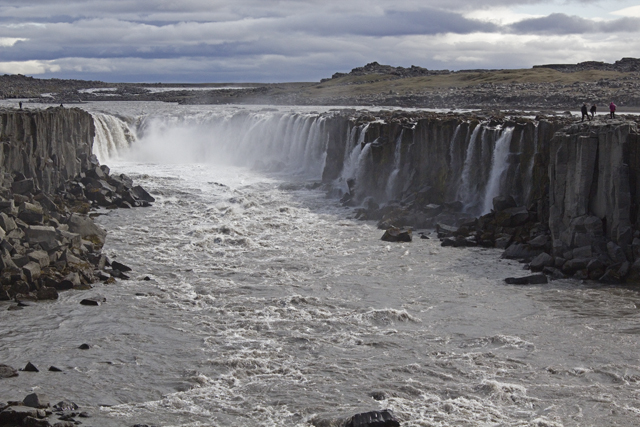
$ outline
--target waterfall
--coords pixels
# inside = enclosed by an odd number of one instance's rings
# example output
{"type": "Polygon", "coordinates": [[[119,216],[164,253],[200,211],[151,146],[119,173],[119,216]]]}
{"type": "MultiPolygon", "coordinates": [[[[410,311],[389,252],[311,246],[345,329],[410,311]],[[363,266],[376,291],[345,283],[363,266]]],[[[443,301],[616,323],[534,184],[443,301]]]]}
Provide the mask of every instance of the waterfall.
{"type": "Polygon", "coordinates": [[[486,185],[482,210],[481,215],[491,211],[493,204],[493,198],[500,195],[502,190],[504,190],[503,177],[509,166],[508,159],[511,140],[513,134],[514,128],[510,127],[503,130],[500,136],[495,143],[491,163],[491,171],[486,185]]]}
{"type": "Polygon", "coordinates": [[[97,113],[92,114],[94,120],[95,130],[95,134],[93,146],[93,152],[102,164],[111,158],[117,157],[129,148],[136,139],[135,133],[126,122],[112,115],[97,113]]]}
{"type": "Polygon", "coordinates": [[[479,141],[478,135],[482,136],[484,132],[484,127],[479,123],[474,129],[471,135],[464,163],[457,195],[457,199],[463,202],[465,206],[470,205],[476,188],[476,183],[473,182],[472,169],[475,165],[475,160],[477,148],[479,141]]]}
{"type": "Polygon", "coordinates": [[[363,150],[365,136],[369,125],[368,123],[361,128],[354,127],[350,133],[349,145],[345,151],[345,156],[343,160],[343,166],[341,174],[337,181],[341,185],[343,186],[343,191],[347,193],[349,192],[347,181],[350,179],[356,178],[356,174],[360,161],[360,157],[363,150]],[[349,147],[353,147],[351,151],[349,147]]]}
{"type": "Polygon", "coordinates": [[[397,177],[401,169],[401,158],[402,138],[404,133],[404,129],[402,129],[395,143],[396,144],[394,154],[394,166],[392,171],[387,182],[386,191],[386,196],[389,201],[394,198],[396,190],[396,185],[397,177]]]}

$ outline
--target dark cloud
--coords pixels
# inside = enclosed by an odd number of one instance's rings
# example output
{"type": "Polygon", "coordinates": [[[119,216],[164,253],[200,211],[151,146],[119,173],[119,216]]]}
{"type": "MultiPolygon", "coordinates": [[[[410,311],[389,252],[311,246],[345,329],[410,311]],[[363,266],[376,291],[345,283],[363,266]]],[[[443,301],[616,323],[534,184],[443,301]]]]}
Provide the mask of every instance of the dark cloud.
{"type": "Polygon", "coordinates": [[[636,32],[640,31],[640,18],[622,18],[611,21],[597,21],[559,13],[553,13],[548,16],[537,18],[527,19],[513,24],[509,27],[513,32],[521,34],[576,34],[599,33],[632,32],[636,32]]]}

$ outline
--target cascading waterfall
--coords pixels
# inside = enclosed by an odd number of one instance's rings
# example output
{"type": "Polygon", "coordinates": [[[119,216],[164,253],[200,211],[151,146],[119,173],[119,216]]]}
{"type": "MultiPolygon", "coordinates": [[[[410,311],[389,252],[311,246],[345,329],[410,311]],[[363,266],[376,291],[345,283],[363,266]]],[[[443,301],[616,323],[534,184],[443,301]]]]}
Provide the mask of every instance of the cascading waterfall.
{"type": "Polygon", "coordinates": [[[93,152],[102,164],[109,158],[117,157],[120,152],[127,150],[136,139],[135,133],[126,122],[114,116],[100,113],[93,113],[95,132],[94,147],[93,152]]]}
{"type": "Polygon", "coordinates": [[[394,165],[393,170],[390,175],[387,183],[386,192],[386,196],[388,200],[393,199],[396,193],[396,185],[397,177],[400,171],[401,167],[401,157],[402,139],[404,132],[404,128],[398,137],[395,142],[394,161],[394,165]]]}
{"type": "Polygon", "coordinates": [[[477,125],[472,132],[467,150],[457,194],[457,199],[463,202],[467,206],[469,205],[475,191],[475,183],[473,182],[472,169],[475,165],[475,158],[478,144],[485,129],[482,125],[477,125]]]}
{"type": "Polygon", "coordinates": [[[348,181],[351,179],[355,179],[358,167],[360,163],[360,157],[363,150],[365,137],[369,124],[365,124],[362,128],[354,127],[350,133],[349,145],[345,151],[345,156],[343,160],[343,166],[341,174],[337,181],[344,186],[343,191],[347,193],[349,192],[348,181]]]}
{"type": "Polygon", "coordinates": [[[486,185],[482,213],[483,214],[490,212],[493,205],[493,198],[501,194],[501,191],[504,187],[503,177],[509,166],[508,160],[510,144],[514,129],[512,126],[502,131],[500,136],[495,143],[491,165],[491,171],[486,185]]]}

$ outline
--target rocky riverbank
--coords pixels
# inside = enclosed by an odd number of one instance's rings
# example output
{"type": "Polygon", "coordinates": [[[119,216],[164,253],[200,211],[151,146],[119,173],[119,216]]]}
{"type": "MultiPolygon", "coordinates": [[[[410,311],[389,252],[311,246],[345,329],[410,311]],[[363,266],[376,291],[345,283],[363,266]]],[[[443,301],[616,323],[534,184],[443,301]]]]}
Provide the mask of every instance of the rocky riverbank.
{"type": "Polygon", "coordinates": [[[128,267],[109,260],[101,251],[107,233],[92,221],[95,208],[128,208],[149,206],[154,200],[143,188],[134,185],[131,179],[124,175],[115,176],[91,154],[94,132],[92,116],[82,110],[58,108],[43,110],[0,110],[0,141],[3,147],[0,157],[2,172],[0,179],[0,300],[16,302],[9,309],[22,309],[32,301],[56,299],[59,291],[70,289],[85,289],[97,281],[114,282],[114,278],[127,279],[128,267]]]}

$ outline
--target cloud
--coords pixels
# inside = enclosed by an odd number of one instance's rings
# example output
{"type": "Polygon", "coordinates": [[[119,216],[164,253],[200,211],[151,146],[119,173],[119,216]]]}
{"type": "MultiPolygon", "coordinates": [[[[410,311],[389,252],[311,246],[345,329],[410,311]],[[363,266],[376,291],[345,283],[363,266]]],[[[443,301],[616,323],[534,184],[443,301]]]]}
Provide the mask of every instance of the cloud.
{"type": "Polygon", "coordinates": [[[45,61],[31,60],[30,61],[12,62],[0,62],[0,72],[8,74],[42,74],[48,72],[58,72],[61,70],[61,66],[57,64],[45,61]]]}
{"type": "Polygon", "coordinates": [[[550,34],[554,35],[563,34],[580,34],[634,32],[640,32],[640,18],[622,18],[611,21],[597,21],[559,13],[554,13],[544,17],[526,19],[510,25],[511,30],[517,33],[524,34],[550,34]]]}
{"type": "MultiPolygon", "coordinates": [[[[0,60],[14,68],[19,66],[43,77],[99,79],[110,81],[259,81],[315,80],[374,61],[402,66],[417,65],[433,69],[488,68],[515,68],[553,62],[567,62],[571,58],[613,61],[624,56],[640,56],[640,46],[637,37],[640,19],[633,15],[634,7],[617,10],[619,19],[599,20],[557,12],[557,0],[488,0],[480,5],[469,0],[395,0],[344,0],[339,2],[314,0],[147,0],[48,0],[3,0],[0,4],[0,60]],[[551,50],[570,42],[574,49],[551,50]],[[534,17],[522,10],[535,11],[534,17]],[[529,6],[518,10],[514,5],[529,6]]],[[[565,0],[562,4],[605,6],[613,0],[565,0]]]]}

